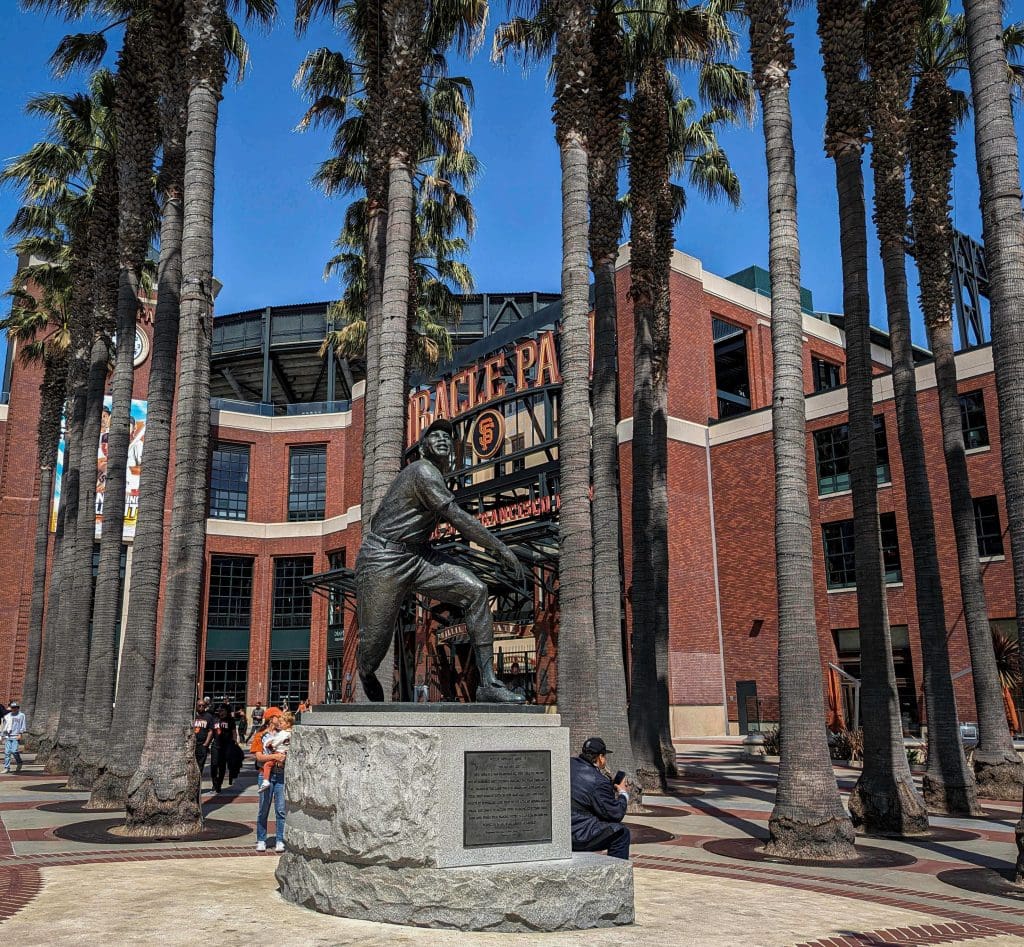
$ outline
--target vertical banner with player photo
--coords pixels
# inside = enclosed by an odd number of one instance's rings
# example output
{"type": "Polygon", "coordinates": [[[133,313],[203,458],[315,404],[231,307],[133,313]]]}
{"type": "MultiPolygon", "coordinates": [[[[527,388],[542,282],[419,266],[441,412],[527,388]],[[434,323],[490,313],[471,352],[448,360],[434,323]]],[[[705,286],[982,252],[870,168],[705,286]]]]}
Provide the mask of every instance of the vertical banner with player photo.
{"type": "MultiPolygon", "coordinates": [[[[147,401],[133,400],[131,404],[130,440],[127,460],[123,539],[130,542],[134,539],[138,515],[139,490],[147,413],[147,401]]],[[[101,536],[103,511],[106,482],[106,471],[109,429],[113,400],[107,395],[104,399],[100,438],[97,451],[95,510],[95,535],[97,539],[101,536]]],[[[51,514],[51,531],[55,530],[57,514],[59,507],[65,448],[64,434],[62,430],[55,475],[54,499],[51,514]]]]}

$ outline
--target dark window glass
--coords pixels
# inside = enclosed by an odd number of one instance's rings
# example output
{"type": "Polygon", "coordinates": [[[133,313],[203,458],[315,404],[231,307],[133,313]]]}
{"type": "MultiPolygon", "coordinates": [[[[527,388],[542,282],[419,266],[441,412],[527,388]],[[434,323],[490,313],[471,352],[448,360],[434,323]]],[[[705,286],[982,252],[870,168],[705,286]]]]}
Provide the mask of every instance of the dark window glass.
{"type": "Polygon", "coordinates": [[[750,386],[748,369],[746,331],[740,327],[712,315],[712,326],[718,418],[725,418],[751,410],[750,386]]]}
{"type": "Polygon", "coordinates": [[[822,525],[827,587],[831,589],[851,588],[855,586],[854,538],[853,523],[852,519],[828,523],[822,525]]]}
{"type": "Polygon", "coordinates": [[[973,500],[979,555],[983,558],[1002,556],[1004,552],[997,500],[995,496],[978,497],[973,500]]]}
{"type": "Polygon", "coordinates": [[[250,449],[248,445],[217,442],[212,453],[210,489],[210,517],[243,520],[247,518],[250,449]]]}
{"type": "Polygon", "coordinates": [[[270,694],[269,701],[271,705],[279,706],[283,700],[287,700],[290,708],[294,710],[300,702],[308,697],[309,683],[309,659],[283,659],[281,660],[272,660],[270,666],[270,694]]]}
{"type": "MultiPolygon", "coordinates": [[[[851,488],[849,461],[849,429],[847,423],[814,432],[815,450],[819,496],[846,491],[851,488]]],[[[874,419],[876,450],[876,474],[878,484],[891,482],[888,449],[884,417],[878,414],[874,419]]]]}
{"type": "Polygon", "coordinates": [[[959,395],[961,414],[961,422],[965,446],[967,450],[983,447],[989,445],[989,440],[983,391],[979,390],[959,395]]]}
{"type": "Polygon", "coordinates": [[[274,583],[272,625],[273,629],[309,629],[311,622],[312,600],[311,589],[302,581],[313,574],[313,556],[278,558],[274,560],[274,583]]]}
{"type": "Polygon", "coordinates": [[[323,519],[325,512],[326,480],[326,445],[312,445],[291,448],[289,462],[289,498],[288,521],[302,521],[323,519]]]}
{"type": "Polygon", "coordinates": [[[839,365],[816,357],[812,357],[812,368],[814,391],[820,392],[838,388],[841,384],[841,371],[839,365]]]}
{"type": "Polygon", "coordinates": [[[229,629],[250,629],[253,570],[253,559],[244,557],[213,555],[210,561],[209,596],[207,615],[208,628],[229,629]]]}
{"type": "Polygon", "coordinates": [[[879,516],[884,571],[886,583],[898,583],[903,581],[895,513],[884,513],[879,516]]]}
{"type": "Polygon", "coordinates": [[[326,685],[325,689],[326,703],[334,703],[341,702],[344,694],[343,687],[342,657],[340,654],[335,656],[328,655],[326,670],[326,685]]]}
{"type": "MultiPolygon", "coordinates": [[[[852,588],[856,586],[854,539],[854,520],[848,519],[822,525],[827,587],[831,589],[852,588]]],[[[885,580],[888,584],[902,582],[902,575],[896,522],[894,513],[884,513],[879,518],[885,580]]]]}
{"type": "Polygon", "coordinates": [[[244,706],[246,701],[248,661],[243,659],[209,659],[205,662],[203,680],[203,696],[209,696],[215,703],[223,701],[244,706]]]}

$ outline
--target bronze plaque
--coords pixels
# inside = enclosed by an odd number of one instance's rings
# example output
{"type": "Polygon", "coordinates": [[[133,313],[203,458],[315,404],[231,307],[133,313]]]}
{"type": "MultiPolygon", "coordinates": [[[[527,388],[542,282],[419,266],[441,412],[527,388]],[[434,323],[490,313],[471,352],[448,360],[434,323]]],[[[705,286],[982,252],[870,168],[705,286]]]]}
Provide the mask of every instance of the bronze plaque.
{"type": "Polygon", "coordinates": [[[468,752],[464,754],[464,844],[466,848],[546,843],[552,842],[551,756],[547,750],[468,752]]]}

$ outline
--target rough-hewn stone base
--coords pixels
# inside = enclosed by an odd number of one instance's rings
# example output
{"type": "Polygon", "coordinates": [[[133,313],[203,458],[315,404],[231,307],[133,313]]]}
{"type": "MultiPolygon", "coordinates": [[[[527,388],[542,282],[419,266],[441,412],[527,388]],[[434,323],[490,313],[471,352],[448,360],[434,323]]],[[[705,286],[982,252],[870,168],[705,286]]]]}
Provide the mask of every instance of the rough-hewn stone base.
{"type": "Polygon", "coordinates": [[[601,855],[575,854],[572,859],[500,865],[447,868],[394,868],[378,865],[358,866],[338,861],[327,861],[288,851],[280,859],[276,874],[283,896],[290,901],[329,915],[421,927],[510,932],[571,930],[629,924],[634,920],[633,873],[629,862],[601,855]]]}

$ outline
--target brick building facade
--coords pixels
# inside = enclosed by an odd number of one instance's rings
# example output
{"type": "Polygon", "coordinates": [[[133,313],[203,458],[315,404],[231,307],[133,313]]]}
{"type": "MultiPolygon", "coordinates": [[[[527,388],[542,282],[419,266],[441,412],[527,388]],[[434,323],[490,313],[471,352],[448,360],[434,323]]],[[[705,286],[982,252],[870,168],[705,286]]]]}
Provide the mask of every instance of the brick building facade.
{"type": "MultiPolygon", "coordinates": [[[[363,386],[358,366],[313,357],[324,330],[322,305],[220,317],[214,346],[215,392],[201,674],[205,692],[233,694],[249,703],[309,695],[315,701],[344,698],[351,689],[352,612],[339,593],[310,594],[319,577],[342,574],[353,565],[361,534],[360,488],[363,386]]],[[[774,718],[777,700],[771,401],[770,305],[762,272],[753,268],[727,279],[705,272],[698,260],[677,252],[673,260],[669,404],[670,564],[670,694],[675,732],[708,735],[774,718]]],[[[859,673],[856,598],[851,586],[852,512],[843,452],[846,403],[842,317],[815,312],[806,292],[804,324],[808,431],[807,456],[814,549],[815,610],[823,661],[855,679],[859,673]]],[[[876,422],[880,446],[879,492],[895,658],[906,726],[915,728],[922,718],[922,666],[914,600],[914,574],[885,334],[876,331],[874,341],[876,422]]],[[[989,613],[1002,632],[1016,635],[991,351],[981,346],[957,355],[989,613]]],[[[9,358],[0,413],[0,549],[31,550],[36,502],[35,439],[39,377],[9,358]]],[[[922,351],[917,376],[939,545],[952,667],[961,719],[974,719],[974,709],[945,474],[933,366],[922,351]]],[[[472,298],[473,314],[457,339],[462,348],[450,370],[481,365],[492,352],[557,325],[557,297],[510,293],[472,298]]],[[[5,554],[0,561],[0,697],[17,694],[23,672],[31,581],[31,556],[5,554]]],[[[524,612],[498,644],[529,678],[529,695],[552,700],[556,634],[545,637],[538,629],[552,614],[550,598],[537,593],[532,616],[524,612]]],[[[628,248],[623,248],[618,275],[624,581],[630,582],[630,482],[632,355],[628,248]]],[[[529,446],[510,432],[493,475],[530,475],[529,446]]],[[[513,542],[530,523],[499,526],[513,542]]],[[[145,366],[139,366],[135,397],[145,398],[145,366]]],[[[517,408],[502,408],[513,433],[517,408]]]]}

